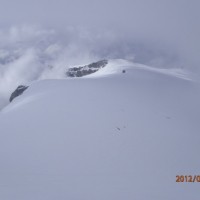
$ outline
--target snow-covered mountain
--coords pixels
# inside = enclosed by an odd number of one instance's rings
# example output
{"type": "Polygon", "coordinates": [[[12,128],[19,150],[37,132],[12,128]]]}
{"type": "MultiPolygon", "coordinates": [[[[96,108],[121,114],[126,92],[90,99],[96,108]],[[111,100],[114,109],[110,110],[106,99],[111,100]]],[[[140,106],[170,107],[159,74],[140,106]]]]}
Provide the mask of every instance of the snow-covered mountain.
{"type": "Polygon", "coordinates": [[[9,103],[10,94],[20,85],[30,85],[34,80],[55,79],[62,79],[66,77],[67,68],[84,67],[94,62],[105,59],[107,60],[120,58],[134,62],[142,63],[148,66],[152,66],[164,71],[175,74],[173,70],[177,68],[181,69],[176,72],[177,74],[184,69],[188,70],[196,74],[196,79],[200,80],[199,75],[194,69],[193,64],[185,61],[185,55],[183,60],[174,48],[168,48],[161,44],[157,46],[157,41],[155,44],[146,42],[142,39],[134,38],[130,38],[118,35],[118,33],[110,30],[94,31],[86,28],[74,27],[69,27],[63,30],[60,30],[56,28],[48,28],[29,25],[17,26],[18,25],[0,30],[0,110],[9,103]]]}
{"type": "Polygon", "coordinates": [[[176,175],[200,175],[199,145],[200,137],[200,85],[186,72],[174,69],[159,69],[123,60],[109,60],[107,65],[96,72],[83,77],[74,78],[41,80],[33,82],[23,94],[17,97],[6,107],[0,113],[0,156],[1,160],[0,171],[0,199],[7,200],[53,200],[57,199],[62,200],[68,199],[85,200],[91,199],[96,200],[133,200],[160,199],[164,200],[175,199],[189,199],[198,200],[200,194],[199,183],[176,183],[176,175]]]}

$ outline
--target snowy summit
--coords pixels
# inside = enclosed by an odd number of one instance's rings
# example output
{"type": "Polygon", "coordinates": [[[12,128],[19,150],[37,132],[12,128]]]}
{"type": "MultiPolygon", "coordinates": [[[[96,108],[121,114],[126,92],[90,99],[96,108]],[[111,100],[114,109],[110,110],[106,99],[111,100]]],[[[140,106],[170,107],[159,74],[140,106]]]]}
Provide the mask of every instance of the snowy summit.
{"type": "Polygon", "coordinates": [[[91,70],[89,63],[69,68],[68,74],[74,76],[61,79],[54,79],[35,81],[20,95],[14,98],[12,102],[0,112],[0,154],[1,160],[0,199],[7,200],[23,200],[32,199],[53,200],[58,199],[107,200],[160,199],[164,200],[175,199],[195,199],[199,193],[199,183],[176,183],[176,175],[198,175],[200,163],[196,153],[200,151],[199,140],[200,120],[200,86],[186,71],[173,69],[159,69],[121,59],[104,61],[101,67],[93,73],[85,74],[86,69],[91,70]],[[75,76],[78,70],[85,75],[81,77],[75,76]]]}

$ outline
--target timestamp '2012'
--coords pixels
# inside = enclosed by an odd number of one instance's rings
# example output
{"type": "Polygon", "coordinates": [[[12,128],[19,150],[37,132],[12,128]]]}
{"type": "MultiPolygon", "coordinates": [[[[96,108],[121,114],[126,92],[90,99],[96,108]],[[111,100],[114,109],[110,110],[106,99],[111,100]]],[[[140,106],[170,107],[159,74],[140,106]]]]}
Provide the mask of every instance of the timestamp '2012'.
{"type": "Polygon", "coordinates": [[[200,175],[194,175],[196,176],[188,175],[177,175],[176,178],[176,182],[189,182],[193,183],[196,182],[200,182],[200,175]]]}

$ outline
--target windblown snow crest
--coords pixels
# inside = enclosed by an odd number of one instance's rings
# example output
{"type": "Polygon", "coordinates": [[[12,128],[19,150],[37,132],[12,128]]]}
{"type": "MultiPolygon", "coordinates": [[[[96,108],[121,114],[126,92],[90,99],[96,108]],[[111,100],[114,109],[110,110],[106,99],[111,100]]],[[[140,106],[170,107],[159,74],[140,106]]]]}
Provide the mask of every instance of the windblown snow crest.
{"type": "MultiPolygon", "coordinates": [[[[61,76],[65,78],[65,79],[72,78],[99,78],[116,74],[119,74],[126,73],[127,70],[129,74],[134,74],[137,70],[141,70],[146,71],[151,73],[162,74],[164,75],[186,80],[191,80],[186,72],[182,70],[178,69],[159,69],[144,65],[130,62],[130,61],[125,60],[121,59],[115,59],[113,60],[102,60],[85,65],[80,66],[76,66],[67,68],[66,72],[61,76]]],[[[30,86],[23,85],[19,85],[11,95],[9,101],[10,99],[10,102],[17,97],[23,94],[23,92],[30,86]]]]}

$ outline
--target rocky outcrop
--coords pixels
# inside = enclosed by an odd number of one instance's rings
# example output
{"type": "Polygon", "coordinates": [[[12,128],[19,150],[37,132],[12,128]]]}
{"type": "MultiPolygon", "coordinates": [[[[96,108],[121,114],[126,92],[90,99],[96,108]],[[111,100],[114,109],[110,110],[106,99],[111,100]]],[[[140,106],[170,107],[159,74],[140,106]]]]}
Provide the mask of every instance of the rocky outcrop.
{"type": "Polygon", "coordinates": [[[70,77],[80,77],[91,74],[96,72],[100,69],[104,67],[108,64],[108,61],[106,60],[100,60],[102,61],[95,62],[88,65],[76,67],[69,68],[67,72],[66,73],[67,76],[70,77]]]}
{"type": "Polygon", "coordinates": [[[12,100],[22,94],[28,87],[28,86],[27,86],[22,85],[18,86],[16,90],[12,93],[9,100],[10,100],[11,103],[12,101],[12,100]]]}

